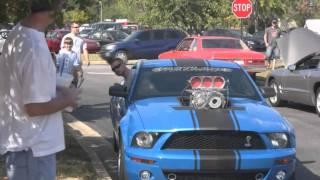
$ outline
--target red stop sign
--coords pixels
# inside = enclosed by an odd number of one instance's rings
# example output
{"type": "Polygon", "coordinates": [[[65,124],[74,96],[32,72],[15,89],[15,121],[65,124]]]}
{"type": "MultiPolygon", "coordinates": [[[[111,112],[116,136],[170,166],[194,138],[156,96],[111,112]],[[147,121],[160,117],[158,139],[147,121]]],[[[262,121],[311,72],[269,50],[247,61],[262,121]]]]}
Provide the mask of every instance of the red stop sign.
{"type": "Polygon", "coordinates": [[[234,0],[232,4],[232,11],[236,17],[237,16],[239,18],[247,18],[251,15],[253,7],[252,8],[252,4],[250,0],[234,0]]]}

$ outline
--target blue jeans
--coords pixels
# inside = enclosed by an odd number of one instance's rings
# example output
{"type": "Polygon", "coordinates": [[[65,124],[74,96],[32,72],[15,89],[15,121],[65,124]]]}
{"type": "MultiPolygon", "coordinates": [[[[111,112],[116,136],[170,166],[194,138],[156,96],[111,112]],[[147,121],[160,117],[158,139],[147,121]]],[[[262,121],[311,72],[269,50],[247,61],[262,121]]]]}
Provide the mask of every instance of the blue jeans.
{"type": "Polygon", "coordinates": [[[5,156],[6,160],[6,169],[9,180],[55,180],[56,178],[56,159],[55,154],[39,157],[34,157],[32,153],[32,150],[25,150],[27,151],[11,152],[7,152],[5,156]]]}
{"type": "Polygon", "coordinates": [[[277,46],[268,46],[266,50],[266,59],[269,61],[276,58],[279,58],[280,54],[279,49],[277,46]]]}

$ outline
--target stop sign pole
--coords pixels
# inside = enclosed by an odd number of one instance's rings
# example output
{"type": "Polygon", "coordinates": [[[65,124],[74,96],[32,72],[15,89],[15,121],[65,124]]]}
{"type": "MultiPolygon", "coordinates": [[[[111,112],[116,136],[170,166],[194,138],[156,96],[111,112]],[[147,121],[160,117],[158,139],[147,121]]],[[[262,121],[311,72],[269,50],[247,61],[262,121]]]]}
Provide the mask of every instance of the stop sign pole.
{"type": "Polygon", "coordinates": [[[240,19],[241,25],[241,38],[242,40],[243,32],[243,26],[242,19],[249,18],[252,13],[253,8],[250,0],[234,0],[232,3],[232,11],[235,16],[240,19]]]}

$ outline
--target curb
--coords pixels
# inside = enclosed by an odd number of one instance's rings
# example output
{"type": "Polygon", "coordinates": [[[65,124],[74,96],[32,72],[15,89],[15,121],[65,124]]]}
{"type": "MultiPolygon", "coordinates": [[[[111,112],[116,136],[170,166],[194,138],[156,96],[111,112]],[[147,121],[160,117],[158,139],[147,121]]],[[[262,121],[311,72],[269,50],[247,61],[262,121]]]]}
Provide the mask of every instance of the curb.
{"type": "MultiPolygon", "coordinates": [[[[67,125],[66,128],[72,135],[77,141],[79,144],[88,155],[91,160],[93,168],[94,168],[97,175],[97,179],[100,180],[112,180],[111,176],[109,174],[106,170],[103,164],[95,152],[89,147],[93,147],[97,144],[95,143],[91,143],[87,140],[85,140],[85,137],[94,137],[103,138],[100,134],[89,127],[82,122],[78,120],[73,116],[72,115],[67,113],[63,113],[63,118],[66,125],[67,125]]],[[[108,143],[108,142],[100,140],[102,144],[103,143],[108,143]]]]}
{"type": "MultiPolygon", "coordinates": [[[[90,63],[92,65],[108,65],[106,61],[100,60],[91,60],[90,63]]],[[[126,63],[129,65],[132,65],[137,63],[138,62],[140,61],[138,60],[130,60],[126,63]]],[[[83,66],[86,66],[88,64],[87,61],[83,61],[83,66]]]]}

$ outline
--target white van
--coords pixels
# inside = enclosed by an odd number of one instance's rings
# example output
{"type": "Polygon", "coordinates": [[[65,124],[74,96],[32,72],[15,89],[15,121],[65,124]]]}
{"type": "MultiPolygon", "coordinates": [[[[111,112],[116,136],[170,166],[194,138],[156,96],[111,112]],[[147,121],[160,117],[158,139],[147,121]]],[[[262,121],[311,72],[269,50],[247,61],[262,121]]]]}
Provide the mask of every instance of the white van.
{"type": "Polygon", "coordinates": [[[320,35],[320,19],[307,19],[305,23],[304,27],[310,30],[315,32],[320,35]]]}

